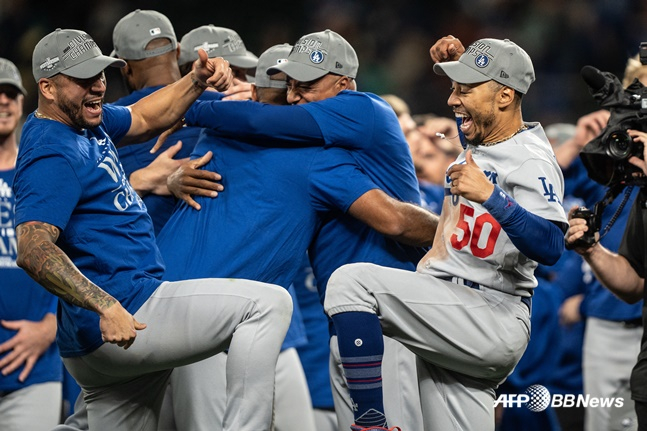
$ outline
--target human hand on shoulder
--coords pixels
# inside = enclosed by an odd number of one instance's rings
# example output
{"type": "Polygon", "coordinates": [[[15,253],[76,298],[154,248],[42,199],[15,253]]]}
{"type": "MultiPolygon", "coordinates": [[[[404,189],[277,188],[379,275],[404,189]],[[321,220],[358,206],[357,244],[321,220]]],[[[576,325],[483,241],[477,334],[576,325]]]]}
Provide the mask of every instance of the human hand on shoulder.
{"type": "Polygon", "coordinates": [[[252,99],[252,84],[248,82],[242,81],[238,79],[234,78],[232,86],[228,88],[228,90],[223,93],[225,96],[222,100],[230,101],[237,100],[248,100],[252,99]]]}
{"type": "Polygon", "coordinates": [[[459,58],[466,50],[460,40],[451,35],[448,35],[438,40],[430,49],[430,56],[435,63],[458,60],[459,58]]]}

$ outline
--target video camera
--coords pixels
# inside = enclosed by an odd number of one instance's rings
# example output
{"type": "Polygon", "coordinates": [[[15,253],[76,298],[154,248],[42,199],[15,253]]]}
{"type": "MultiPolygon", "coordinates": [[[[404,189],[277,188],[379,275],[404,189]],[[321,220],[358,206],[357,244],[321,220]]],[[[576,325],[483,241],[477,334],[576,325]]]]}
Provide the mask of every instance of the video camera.
{"type": "MultiPolygon", "coordinates": [[[[590,178],[609,188],[603,199],[595,205],[593,210],[581,206],[573,213],[572,218],[582,218],[587,221],[588,231],[578,240],[566,248],[589,247],[596,243],[595,234],[601,229],[601,218],[604,210],[626,186],[647,186],[647,179],[640,169],[628,162],[633,155],[644,160],[644,147],[642,143],[636,142],[627,134],[627,128],[647,132],[647,88],[636,79],[625,90],[618,78],[609,72],[603,72],[591,66],[584,66],[581,74],[593,97],[601,107],[609,109],[610,117],[607,125],[597,137],[592,140],[582,149],[580,156],[590,178]]],[[[609,231],[631,194],[626,191],[625,198],[605,229],[605,233],[609,231]]],[[[640,60],[642,65],[647,65],[647,42],[641,42],[640,47],[640,60]]]]}
{"type": "MultiPolygon", "coordinates": [[[[633,156],[643,158],[643,145],[634,141],[627,133],[626,129],[633,129],[647,132],[647,89],[636,78],[627,89],[623,89],[621,82],[616,76],[608,72],[603,72],[591,66],[584,66],[581,72],[582,78],[586,83],[593,97],[601,107],[609,109],[611,115],[605,129],[585,146],[580,155],[590,178],[606,186],[612,187],[618,184],[647,186],[647,181],[641,170],[628,162],[629,158],[633,156]]],[[[640,47],[640,56],[641,64],[647,65],[647,42],[641,42],[640,47]]]]}

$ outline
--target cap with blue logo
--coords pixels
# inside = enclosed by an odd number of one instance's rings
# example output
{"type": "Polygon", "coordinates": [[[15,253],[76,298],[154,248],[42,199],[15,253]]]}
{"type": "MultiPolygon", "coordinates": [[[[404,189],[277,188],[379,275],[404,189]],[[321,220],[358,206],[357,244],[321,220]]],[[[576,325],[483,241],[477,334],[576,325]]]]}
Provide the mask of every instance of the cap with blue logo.
{"type": "Polygon", "coordinates": [[[496,39],[481,39],[471,44],[461,56],[458,61],[451,61],[434,64],[434,73],[441,75],[445,75],[455,82],[463,84],[472,84],[492,80],[525,94],[535,79],[535,74],[531,59],[525,51],[513,42],[507,39],[502,40],[496,39]]]}
{"type": "Polygon", "coordinates": [[[289,77],[298,81],[307,82],[320,78],[329,73],[356,78],[359,64],[355,50],[344,38],[335,32],[328,29],[327,30],[310,34],[303,36],[297,41],[289,55],[287,61],[272,67],[266,71],[269,76],[283,71],[289,77]]]}

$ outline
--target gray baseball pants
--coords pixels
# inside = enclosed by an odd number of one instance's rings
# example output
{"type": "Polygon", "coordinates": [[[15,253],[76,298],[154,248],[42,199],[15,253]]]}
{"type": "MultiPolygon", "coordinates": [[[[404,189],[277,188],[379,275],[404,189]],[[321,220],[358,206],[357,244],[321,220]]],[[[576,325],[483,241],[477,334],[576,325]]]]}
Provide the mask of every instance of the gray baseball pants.
{"type": "Polygon", "coordinates": [[[227,366],[227,404],[223,424],[223,430],[252,431],[265,431],[271,428],[274,385],[274,372],[279,351],[290,321],[292,305],[290,296],[284,288],[254,281],[235,279],[200,279],[163,283],[135,314],[137,320],[148,325],[146,329],[139,332],[135,343],[127,350],[112,344],[105,344],[90,354],[80,357],[64,358],[66,367],[82,388],[91,430],[157,430],[159,414],[163,397],[172,369],[210,357],[229,348],[227,366]]]}
{"type": "MultiPolygon", "coordinates": [[[[328,283],[324,308],[329,315],[351,311],[371,312],[378,315],[384,334],[403,344],[419,357],[418,367],[424,429],[429,431],[472,430],[494,430],[494,390],[513,370],[525,350],[529,339],[530,325],[529,308],[521,302],[521,297],[483,287],[476,289],[442,280],[427,274],[377,266],[373,264],[360,263],[343,266],[334,273],[328,283]]],[[[399,425],[386,416],[391,426],[399,425]]]]}
{"type": "Polygon", "coordinates": [[[60,420],[62,401],[62,382],[46,382],[44,383],[34,384],[0,397],[0,430],[5,431],[50,431],[60,420]]]}
{"type": "MultiPolygon", "coordinates": [[[[209,418],[223,418],[225,411],[227,398],[225,388],[227,383],[226,366],[229,356],[223,352],[214,356],[188,366],[176,368],[171,375],[170,384],[166,396],[165,404],[168,408],[162,412],[162,421],[168,429],[199,431],[220,431],[224,428],[218,423],[214,424],[209,418]]],[[[276,368],[274,410],[274,426],[276,431],[296,431],[305,429],[314,430],[315,426],[312,404],[303,368],[295,348],[289,348],[279,354],[276,368]]]]}

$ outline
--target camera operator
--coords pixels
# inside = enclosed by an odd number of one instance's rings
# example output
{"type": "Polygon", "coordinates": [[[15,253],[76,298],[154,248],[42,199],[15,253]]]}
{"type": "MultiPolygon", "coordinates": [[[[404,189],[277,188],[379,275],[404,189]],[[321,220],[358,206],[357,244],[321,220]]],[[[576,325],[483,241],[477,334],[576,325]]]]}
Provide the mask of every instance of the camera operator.
{"type": "MultiPolygon", "coordinates": [[[[643,309],[642,319],[631,320],[631,316],[640,314],[640,305],[623,306],[609,296],[606,300],[592,300],[583,308],[585,312],[592,311],[587,317],[587,331],[584,353],[584,366],[585,392],[593,396],[597,396],[593,389],[587,389],[587,383],[595,386],[596,390],[612,388],[613,382],[610,376],[617,376],[616,384],[630,376],[627,368],[635,363],[636,352],[641,352],[631,374],[631,390],[640,430],[647,430],[647,347],[641,321],[646,317],[643,309]],[[641,334],[643,338],[641,350],[639,340],[641,334]],[[619,321],[617,316],[625,316],[619,321]]],[[[616,228],[610,231],[603,244],[599,242],[599,233],[595,237],[596,241],[590,246],[579,246],[574,249],[584,258],[599,281],[619,298],[632,305],[643,299],[644,292],[645,256],[644,247],[647,236],[645,232],[647,190],[641,188],[637,198],[633,201],[636,191],[632,195],[633,206],[626,221],[626,228],[621,242],[618,246],[619,226],[623,226],[628,207],[620,213],[616,228]]],[[[637,56],[628,61],[623,82],[625,89],[636,77],[647,85],[647,66],[642,65],[637,56]]],[[[587,429],[611,429],[609,414],[603,408],[587,410],[587,429]]],[[[566,239],[567,246],[582,238],[589,230],[585,219],[572,217],[574,208],[569,214],[570,227],[566,239]]],[[[628,134],[635,143],[647,144],[647,133],[635,130],[628,130],[628,134]]],[[[628,163],[647,173],[647,166],[643,158],[633,156],[627,159],[628,163]]],[[[604,225],[614,211],[609,206],[602,219],[604,225]]],[[[603,299],[604,292],[597,292],[597,296],[603,299]]],[[[613,393],[607,393],[602,396],[611,397],[613,393]]]]}

